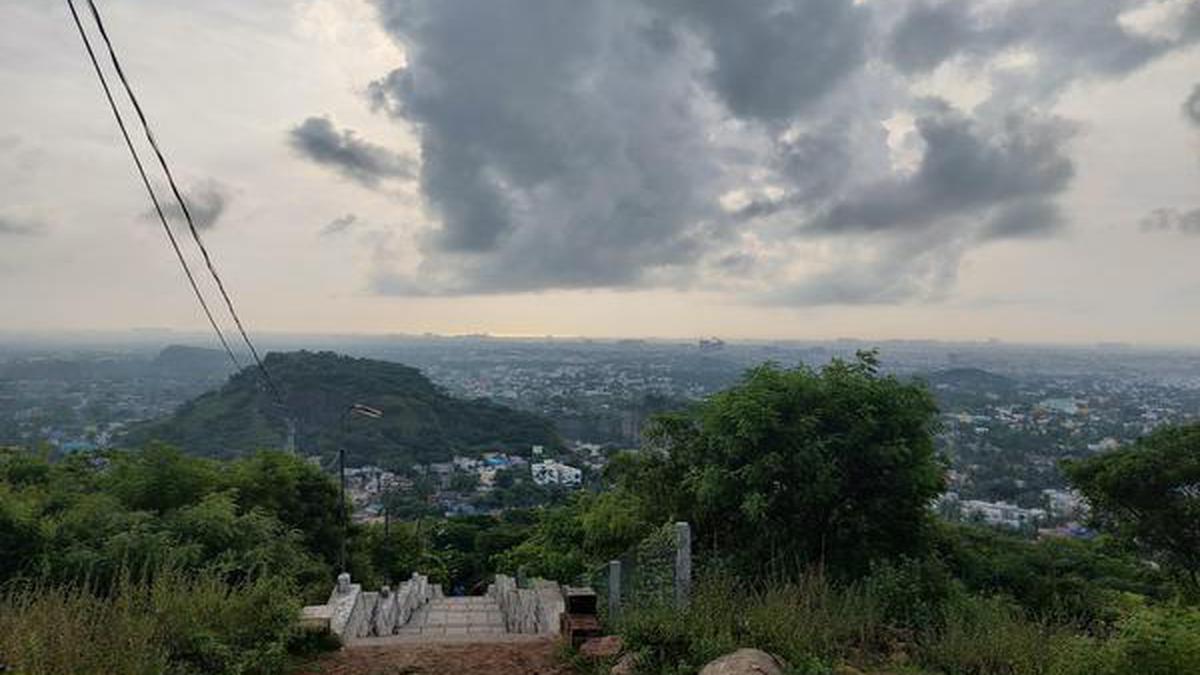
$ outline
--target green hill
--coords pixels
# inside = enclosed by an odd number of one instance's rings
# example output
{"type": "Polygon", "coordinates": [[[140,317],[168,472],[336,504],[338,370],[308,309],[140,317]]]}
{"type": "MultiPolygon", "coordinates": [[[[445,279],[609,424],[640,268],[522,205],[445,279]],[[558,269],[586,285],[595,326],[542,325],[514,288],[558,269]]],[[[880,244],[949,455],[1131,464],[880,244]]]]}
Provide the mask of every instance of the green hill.
{"type": "MultiPolygon", "coordinates": [[[[560,443],[551,422],[534,414],[515,410],[483,399],[467,400],[452,397],[428,380],[419,370],[398,363],[348,357],[329,352],[270,353],[264,360],[295,421],[297,449],[304,454],[329,454],[344,446],[351,465],[378,464],[390,466],[447,459],[452,453],[499,448],[525,450],[533,443],[553,447],[560,443]],[[345,418],[345,411],[351,403],[361,403],[384,411],[382,419],[345,418]]],[[[194,454],[223,458],[243,455],[258,449],[283,447],[287,433],[286,415],[267,394],[255,369],[247,368],[233,375],[224,386],[182,405],[172,416],[134,426],[123,440],[133,444],[154,440],[166,441],[194,454]]]]}

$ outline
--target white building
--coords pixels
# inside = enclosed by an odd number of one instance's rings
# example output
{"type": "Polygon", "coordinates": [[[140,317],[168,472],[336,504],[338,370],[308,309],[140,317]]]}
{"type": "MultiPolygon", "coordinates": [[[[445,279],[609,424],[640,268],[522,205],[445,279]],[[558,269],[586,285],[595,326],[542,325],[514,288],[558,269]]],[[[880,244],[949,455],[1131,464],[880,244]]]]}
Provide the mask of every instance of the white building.
{"type": "Polygon", "coordinates": [[[1025,509],[1004,501],[990,502],[979,500],[963,500],[961,504],[962,515],[968,518],[975,514],[981,515],[985,522],[991,525],[999,525],[1016,529],[1029,525],[1034,525],[1046,517],[1046,512],[1042,509],[1025,509]]]}
{"type": "Polygon", "coordinates": [[[555,484],[569,486],[579,486],[582,481],[582,473],[580,469],[551,460],[533,463],[531,469],[533,481],[539,485],[555,484]]]}

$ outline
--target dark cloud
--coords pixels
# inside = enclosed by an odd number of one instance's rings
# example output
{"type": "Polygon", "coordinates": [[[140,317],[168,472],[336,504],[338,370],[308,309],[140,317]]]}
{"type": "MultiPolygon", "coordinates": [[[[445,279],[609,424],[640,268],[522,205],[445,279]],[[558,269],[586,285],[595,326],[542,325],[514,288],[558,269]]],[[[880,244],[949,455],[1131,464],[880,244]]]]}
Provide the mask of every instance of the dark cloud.
{"type": "Polygon", "coordinates": [[[1184,114],[1189,120],[1193,124],[1200,127],[1200,84],[1196,84],[1191,94],[1186,100],[1183,107],[1184,114]]]}
{"type": "MultiPolygon", "coordinates": [[[[992,240],[1044,236],[1066,227],[1055,200],[1068,188],[1076,171],[1068,153],[1073,125],[1045,114],[1068,84],[1081,79],[1124,76],[1156,57],[1200,39],[1200,8],[1183,8],[1174,38],[1127,27],[1127,11],[1145,5],[1131,0],[1008,0],[986,3],[922,0],[894,4],[835,0],[768,0],[746,3],[723,0],[496,0],[482,4],[440,0],[374,0],[385,28],[405,49],[407,63],[373,82],[368,91],[373,108],[406,122],[421,141],[420,191],[437,226],[418,242],[422,263],[416,271],[397,272],[386,255],[372,273],[374,289],[387,294],[450,294],[719,283],[775,285],[780,303],[885,302],[938,297],[952,281],[963,253],[992,240]],[[989,82],[992,95],[968,112],[919,96],[913,84],[950,60],[989,82]],[[847,249],[857,261],[800,282],[789,252],[817,241],[847,249]],[[915,130],[898,144],[882,121],[915,116],[915,130]],[[1033,58],[1023,67],[997,68],[996,58],[1026,52],[1033,58]],[[746,204],[728,214],[720,203],[746,204]]],[[[328,146],[341,148],[350,135],[317,117],[306,122],[328,146]]]]}
{"type": "MultiPolygon", "coordinates": [[[[229,188],[217,181],[211,179],[194,185],[184,191],[188,212],[198,230],[207,230],[213,228],[224,214],[232,198],[229,188]]],[[[164,192],[162,198],[163,213],[169,221],[181,224],[186,222],[182,209],[173,199],[169,192],[164,192]]],[[[158,214],[153,208],[141,213],[142,220],[158,222],[158,214]]]]}
{"type": "Polygon", "coordinates": [[[44,232],[44,226],[39,222],[22,218],[7,216],[0,213],[0,236],[31,236],[38,235],[44,232]]]}
{"type": "Polygon", "coordinates": [[[758,2],[731,2],[727,0],[681,0],[665,3],[702,35],[713,57],[710,78],[712,85],[732,112],[741,117],[781,122],[795,116],[828,92],[865,61],[868,32],[869,7],[844,0],[782,0],[758,2]]]}
{"type": "Polygon", "coordinates": [[[934,226],[949,219],[971,219],[994,208],[1000,209],[986,229],[988,238],[1034,234],[1058,226],[1045,200],[1066,189],[1075,171],[1065,152],[1065,145],[1073,133],[1073,127],[1060,120],[1012,114],[997,131],[989,131],[959,113],[947,110],[917,119],[916,127],[925,145],[925,153],[916,171],[910,176],[894,177],[878,182],[833,205],[826,214],[805,226],[809,232],[828,233],[919,229],[934,226]]]}
{"type": "Polygon", "coordinates": [[[359,219],[357,215],[353,213],[349,213],[334,219],[323,227],[320,232],[324,236],[329,236],[344,233],[354,227],[359,223],[359,219]]]}
{"type": "Polygon", "coordinates": [[[1033,199],[1029,201],[1021,201],[1001,207],[994,214],[985,224],[981,233],[982,239],[1006,239],[1044,236],[1052,234],[1065,226],[1064,220],[1058,206],[1050,201],[1033,199]]]}
{"type": "Polygon", "coordinates": [[[368,188],[377,188],[382,180],[411,178],[413,174],[413,162],[408,158],[376,144],[360,139],[354,130],[346,129],[339,131],[330,119],[323,117],[310,117],[289,131],[289,142],[302,156],[320,165],[330,168],[344,176],[368,188]]]}
{"type": "Polygon", "coordinates": [[[1042,95],[1056,92],[1076,78],[1091,76],[1121,76],[1170,51],[1200,40],[1200,4],[1183,8],[1179,16],[1163,19],[1179,22],[1178,36],[1170,38],[1134,29],[1123,18],[1132,10],[1149,8],[1142,0],[1023,0],[987,5],[944,0],[935,4],[923,1],[914,3],[892,31],[887,49],[893,63],[904,72],[925,72],[959,55],[986,66],[986,60],[1008,49],[1027,50],[1037,58],[1037,69],[1020,85],[1042,95]]]}
{"type": "Polygon", "coordinates": [[[898,23],[890,37],[887,47],[891,62],[898,68],[907,73],[917,73],[931,70],[963,49],[969,46],[975,29],[966,2],[949,1],[936,4],[917,2],[898,23]]]}
{"type": "Polygon", "coordinates": [[[1200,235],[1200,208],[1187,211],[1171,208],[1160,208],[1151,212],[1140,221],[1140,229],[1145,232],[1173,232],[1190,235],[1200,235]]]}
{"type": "MultiPolygon", "coordinates": [[[[421,190],[442,224],[425,246],[427,266],[419,274],[420,283],[448,292],[484,292],[640,284],[667,268],[686,266],[715,233],[707,224],[717,211],[711,198],[722,171],[709,140],[690,70],[698,56],[671,38],[656,14],[629,2],[501,0],[473,4],[421,0],[378,2],[386,26],[408,49],[408,65],[373,84],[369,92],[377,108],[413,123],[420,133],[422,150],[421,190]]],[[[397,292],[411,285],[401,278],[379,283],[380,290],[397,292]]]]}

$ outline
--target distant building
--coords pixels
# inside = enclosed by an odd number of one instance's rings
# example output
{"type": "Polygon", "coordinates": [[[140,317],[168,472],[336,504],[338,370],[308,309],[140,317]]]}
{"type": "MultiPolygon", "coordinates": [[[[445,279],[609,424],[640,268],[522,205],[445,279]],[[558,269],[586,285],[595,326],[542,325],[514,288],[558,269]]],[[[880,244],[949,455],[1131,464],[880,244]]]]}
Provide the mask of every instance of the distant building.
{"type": "Polygon", "coordinates": [[[699,350],[702,352],[713,352],[722,350],[725,345],[724,341],[715,337],[705,339],[703,338],[699,340],[699,350]]]}
{"type": "Polygon", "coordinates": [[[554,484],[568,486],[579,486],[582,481],[582,470],[550,459],[543,462],[538,462],[531,465],[532,478],[535,483],[542,486],[554,484]]]}
{"type": "Polygon", "coordinates": [[[960,503],[962,517],[969,518],[979,515],[988,525],[995,525],[1017,529],[1027,526],[1035,525],[1046,517],[1046,511],[1042,509],[1025,509],[1004,501],[990,502],[979,500],[965,500],[960,503]]]}
{"type": "Polygon", "coordinates": [[[1082,496],[1078,492],[1071,490],[1046,489],[1042,491],[1046,503],[1047,509],[1052,516],[1063,518],[1073,517],[1085,514],[1087,510],[1087,506],[1082,496]]]}

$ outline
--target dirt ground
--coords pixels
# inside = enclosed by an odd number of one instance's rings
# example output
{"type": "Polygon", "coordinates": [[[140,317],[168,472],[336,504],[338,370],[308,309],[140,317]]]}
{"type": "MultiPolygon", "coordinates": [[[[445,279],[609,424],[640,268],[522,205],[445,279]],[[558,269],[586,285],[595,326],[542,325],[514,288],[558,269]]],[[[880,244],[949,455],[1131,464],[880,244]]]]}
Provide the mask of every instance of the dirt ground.
{"type": "Polygon", "coordinates": [[[516,643],[468,644],[415,644],[352,648],[325,655],[307,668],[300,671],[300,675],[576,675],[576,671],[559,659],[559,642],[547,640],[516,643]]]}

